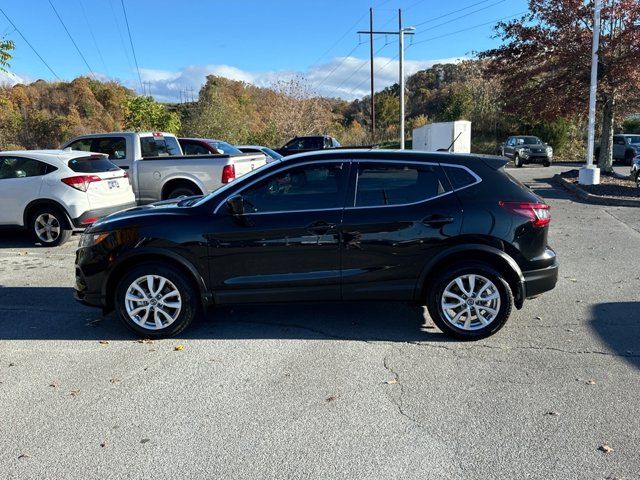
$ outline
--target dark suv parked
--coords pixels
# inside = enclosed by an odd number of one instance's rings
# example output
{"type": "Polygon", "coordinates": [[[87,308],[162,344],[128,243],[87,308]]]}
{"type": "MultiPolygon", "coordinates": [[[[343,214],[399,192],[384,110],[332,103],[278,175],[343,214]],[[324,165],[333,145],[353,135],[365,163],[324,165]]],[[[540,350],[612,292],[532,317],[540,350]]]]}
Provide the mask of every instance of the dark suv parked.
{"type": "Polygon", "coordinates": [[[292,156],[266,165],[206,196],[177,199],[127,210],[97,222],[82,237],[76,260],[76,298],[85,304],[117,310],[124,323],[144,337],[172,336],[186,328],[201,307],[223,303],[364,300],[408,301],[427,305],[431,316],[442,331],[460,339],[476,339],[490,335],[503,327],[513,307],[522,308],[524,300],[554,288],[559,272],[555,254],[547,245],[549,208],[540,198],[504,172],[505,160],[497,157],[374,150],[339,150],[292,156]]]}

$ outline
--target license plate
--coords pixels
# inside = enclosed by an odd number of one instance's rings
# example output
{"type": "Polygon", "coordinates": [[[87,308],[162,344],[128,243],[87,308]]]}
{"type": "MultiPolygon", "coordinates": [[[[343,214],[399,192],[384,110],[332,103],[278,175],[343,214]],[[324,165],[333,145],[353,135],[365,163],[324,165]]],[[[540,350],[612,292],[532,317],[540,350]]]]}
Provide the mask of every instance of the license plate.
{"type": "Polygon", "coordinates": [[[108,183],[108,188],[111,189],[120,188],[120,186],[118,180],[109,180],[108,183]]]}

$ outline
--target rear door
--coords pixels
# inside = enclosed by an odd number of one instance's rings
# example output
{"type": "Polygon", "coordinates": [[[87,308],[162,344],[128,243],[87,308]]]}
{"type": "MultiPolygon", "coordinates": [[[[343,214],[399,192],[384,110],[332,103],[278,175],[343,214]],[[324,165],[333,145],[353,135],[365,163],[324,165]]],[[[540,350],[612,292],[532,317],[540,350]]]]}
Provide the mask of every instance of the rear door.
{"type": "Polygon", "coordinates": [[[344,212],[341,230],[342,238],[342,295],[345,300],[374,299],[378,298],[408,300],[413,298],[415,285],[427,261],[444,248],[448,239],[460,232],[462,218],[461,206],[440,166],[435,163],[395,161],[360,161],[352,167],[355,186],[344,212]]]}
{"type": "Polygon", "coordinates": [[[34,159],[14,156],[0,156],[0,225],[22,225],[25,208],[29,202],[38,198],[41,191],[43,176],[55,170],[55,167],[34,159]]]}

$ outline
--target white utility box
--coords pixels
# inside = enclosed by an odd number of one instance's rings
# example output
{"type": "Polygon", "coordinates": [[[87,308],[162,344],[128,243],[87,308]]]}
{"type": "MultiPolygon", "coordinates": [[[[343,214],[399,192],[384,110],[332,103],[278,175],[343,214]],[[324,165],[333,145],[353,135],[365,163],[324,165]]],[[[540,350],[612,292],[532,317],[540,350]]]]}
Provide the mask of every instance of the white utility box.
{"type": "Polygon", "coordinates": [[[447,150],[453,142],[452,152],[461,153],[470,153],[471,149],[471,121],[460,120],[459,121],[436,123],[428,124],[413,130],[413,139],[412,150],[429,151],[447,150]]]}

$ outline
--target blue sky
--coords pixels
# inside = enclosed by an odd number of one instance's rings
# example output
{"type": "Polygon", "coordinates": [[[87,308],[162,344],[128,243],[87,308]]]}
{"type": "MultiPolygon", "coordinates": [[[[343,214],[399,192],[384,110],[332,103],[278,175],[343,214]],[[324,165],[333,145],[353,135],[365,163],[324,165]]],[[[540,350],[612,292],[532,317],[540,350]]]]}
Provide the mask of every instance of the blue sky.
{"type": "MultiPolygon", "coordinates": [[[[397,30],[397,10],[402,7],[404,26],[417,26],[413,44],[407,39],[406,70],[408,75],[439,61],[454,61],[472,52],[493,46],[492,27],[496,20],[526,11],[526,0],[315,0],[183,0],[179,2],[167,0],[124,0],[141,77],[157,100],[178,101],[182,90],[192,88],[196,93],[207,74],[216,74],[265,86],[294,75],[303,75],[313,90],[324,95],[346,98],[360,97],[368,92],[368,45],[366,36],[359,37],[355,31],[368,29],[368,8],[374,7],[374,29],[397,30]]],[[[63,28],[49,2],[54,5],[97,78],[113,78],[138,91],[142,91],[136,70],[120,0],[23,0],[0,3],[2,9],[60,78],[70,79],[90,72],[63,28]]],[[[4,16],[0,13],[0,35],[15,41],[16,49],[11,65],[12,81],[32,81],[39,78],[54,79],[53,75],[13,28],[4,16]]],[[[373,41],[376,54],[376,90],[397,82],[397,63],[398,45],[396,36],[380,36],[373,41]]]]}

